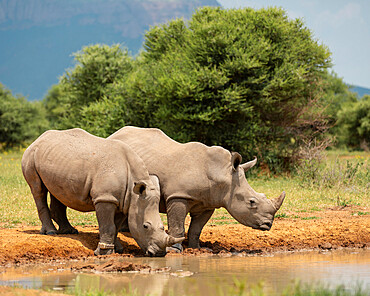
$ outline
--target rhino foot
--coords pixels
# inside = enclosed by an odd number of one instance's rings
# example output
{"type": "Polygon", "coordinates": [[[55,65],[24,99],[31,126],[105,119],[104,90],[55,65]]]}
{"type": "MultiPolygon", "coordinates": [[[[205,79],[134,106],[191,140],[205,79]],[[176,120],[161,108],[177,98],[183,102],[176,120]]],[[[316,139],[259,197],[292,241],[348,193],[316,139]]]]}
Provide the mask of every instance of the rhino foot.
{"type": "Polygon", "coordinates": [[[172,247],[167,247],[166,250],[166,252],[168,252],[172,251],[177,253],[181,253],[183,250],[183,248],[181,244],[179,243],[177,243],[171,246],[172,247]]]}
{"type": "Polygon", "coordinates": [[[55,229],[49,230],[45,230],[47,229],[43,228],[40,230],[40,234],[47,235],[55,235],[57,234],[57,230],[55,229]]]}
{"type": "Polygon", "coordinates": [[[94,255],[98,256],[101,255],[109,255],[114,253],[114,250],[113,249],[107,250],[102,250],[98,248],[94,251],[94,255]]]}
{"type": "Polygon", "coordinates": [[[115,244],[111,244],[103,243],[99,242],[98,245],[97,249],[94,251],[94,255],[109,255],[114,253],[115,244]]]}
{"type": "Polygon", "coordinates": [[[199,240],[197,243],[193,243],[189,242],[188,248],[197,249],[201,249],[201,247],[199,243],[199,240]]]}
{"type": "Polygon", "coordinates": [[[68,228],[58,228],[60,229],[56,232],[59,234],[77,234],[79,233],[78,230],[72,227],[68,228]]]}
{"type": "Polygon", "coordinates": [[[124,249],[121,243],[117,240],[115,242],[114,251],[119,254],[122,254],[124,249]]]}

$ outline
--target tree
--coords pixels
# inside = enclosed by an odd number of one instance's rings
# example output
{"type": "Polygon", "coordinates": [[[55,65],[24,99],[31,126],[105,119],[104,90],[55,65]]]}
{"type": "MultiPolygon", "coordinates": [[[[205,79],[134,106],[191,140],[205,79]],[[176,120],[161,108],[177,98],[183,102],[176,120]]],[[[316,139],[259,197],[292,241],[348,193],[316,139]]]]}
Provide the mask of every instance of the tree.
{"type": "Polygon", "coordinates": [[[234,10],[205,7],[195,12],[188,23],[179,18],[166,24],[153,27],[146,33],[144,46],[145,50],[141,54],[140,67],[131,73],[128,94],[134,99],[135,107],[145,111],[138,120],[141,124],[159,127],[175,139],[183,142],[197,140],[209,145],[221,145],[231,150],[240,151],[247,159],[259,154],[271,167],[293,157],[305,138],[317,137],[326,123],[322,116],[318,117],[314,107],[320,103],[319,98],[322,94],[321,84],[326,70],[330,65],[330,54],[327,48],[313,39],[312,34],[299,19],[290,20],[282,9],[274,8],[255,10],[250,8],[234,10]]]}
{"type": "Polygon", "coordinates": [[[25,142],[33,140],[43,132],[47,127],[47,121],[45,117],[45,112],[40,102],[28,102],[24,97],[20,96],[14,97],[11,92],[0,83],[0,142],[7,148],[14,146],[23,144],[25,142]]]}
{"type": "Polygon", "coordinates": [[[67,108],[68,103],[68,99],[64,93],[60,84],[56,84],[51,87],[46,95],[43,100],[42,103],[46,111],[46,117],[49,122],[49,127],[53,129],[58,128],[62,120],[66,115],[68,111],[67,108]]]}
{"type": "Polygon", "coordinates": [[[370,128],[370,95],[365,95],[359,100],[355,102],[351,102],[344,105],[342,109],[338,113],[338,130],[341,132],[338,136],[340,144],[344,144],[349,147],[353,149],[363,149],[367,151],[369,150],[370,128]]]}
{"type": "Polygon", "coordinates": [[[333,135],[334,139],[339,132],[337,122],[338,118],[338,113],[343,107],[345,105],[357,102],[358,100],[357,96],[354,92],[350,91],[350,88],[336,73],[332,72],[331,73],[327,73],[323,82],[323,90],[324,94],[320,99],[324,108],[325,106],[324,113],[328,119],[328,123],[330,127],[329,132],[333,135]]]}
{"type": "Polygon", "coordinates": [[[354,149],[369,149],[369,132],[368,128],[370,115],[368,98],[365,96],[359,100],[358,95],[350,90],[350,86],[345,83],[342,78],[339,78],[336,73],[328,73],[324,81],[324,95],[320,99],[325,107],[324,112],[327,117],[330,126],[329,133],[333,137],[335,146],[354,149]]]}
{"type": "MultiPolygon", "coordinates": [[[[58,86],[58,98],[48,99],[57,103],[62,109],[53,110],[61,113],[56,125],[59,128],[81,127],[88,131],[95,132],[101,136],[107,135],[107,131],[98,127],[109,121],[112,125],[112,120],[106,117],[112,116],[107,113],[111,107],[118,108],[124,108],[124,103],[117,103],[125,96],[125,92],[118,94],[115,90],[116,85],[121,85],[124,81],[127,74],[131,71],[133,62],[127,51],[123,49],[118,45],[109,46],[97,44],[85,47],[80,51],[74,54],[77,63],[75,67],[64,74],[58,86]]],[[[122,121],[118,121],[117,124],[122,124],[122,121]]],[[[117,117],[121,112],[116,112],[117,117]]]]}

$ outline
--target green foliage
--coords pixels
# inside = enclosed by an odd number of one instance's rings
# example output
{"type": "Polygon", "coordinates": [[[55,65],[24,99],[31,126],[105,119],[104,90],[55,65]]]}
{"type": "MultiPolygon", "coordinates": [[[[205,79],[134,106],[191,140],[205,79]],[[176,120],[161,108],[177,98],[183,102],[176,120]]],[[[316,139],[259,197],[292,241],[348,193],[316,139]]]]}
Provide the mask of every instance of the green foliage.
{"type": "Polygon", "coordinates": [[[325,107],[324,111],[328,118],[329,124],[333,126],[330,131],[332,134],[338,133],[338,128],[336,128],[337,118],[338,112],[342,109],[343,105],[351,103],[357,102],[358,99],[356,94],[350,91],[350,87],[343,81],[343,79],[338,77],[336,73],[332,72],[326,74],[323,87],[324,94],[321,98],[325,107]]]}
{"type": "Polygon", "coordinates": [[[14,97],[8,89],[6,89],[0,82],[0,142],[7,148],[23,144],[24,142],[34,140],[41,132],[45,130],[47,126],[47,122],[45,118],[45,111],[40,102],[28,102],[24,97],[18,96],[14,97]]]}
{"type": "MultiPolygon", "coordinates": [[[[172,138],[181,142],[199,141],[209,145],[220,145],[230,150],[240,152],[247,160],[257,155],[273,172],[300,159],[311,159],[314,153],[317,157],[329,144],[327,129],[331,125],[329,133],[339,146],[346,146],[352,149],[368,149],[370,134],[370,98],[365,95],[360,101],[337,74],[327,72],[330,62],[330,54],[327,48],[316,41],[300,19],[290,20],[282,9],[274,8],[255,10],[250,8],[226,10],[219,8],[204,7],[195,12],[189,21],[178,19],[153,27],[146,33],[144,49],[135,59],[118,45],[109,46],[98,44],[85,47],[75,54],[76,65],[62,76],[59,83],[51,88],[42,103],[28,102],[22,97],[15,97],[1,85],[0,90],[0,141],[8,147],[32,140],[47,128],[60,129],[79,127],[104,138],[125,125],[134,125],[146,127],[159,127],[172,138]]],[[[311,172],[317,166],[312,163],[311,172]]]]}
{"type": "Polygon", "coordinates": [[[238,151],[247,159],[257,155],[267,163],[271,169],[277,169],[294,158],[298,158],[299,147],[313,139],[322,140],[322,134],[325,130],[326,122],[319,112],[322,80],[326,78],[326,68],[330,66],[330,54],[326,47],[317,43],[300,19],[290,20],[282,9],[273,8],[258,10],[249,9],[229,10],[206,7],[195,12],[189,22],[177,19],[166,24],[153,27],[146,33],[144,51],[134,60],[118,46],[94,45],[85,47],[75,55],[76,65],[61,78],[59,85],[52,88],[44,102],[52,128],[63,128],[80,127],[94,134],[105,137],[126,124],[148,127],[155,126],[160,128],[171,137],[181,142],[197,140],[208,145],[220,145],[230,150],[238,151]]]}
{"type": "Polygon", "coordinates": [[[363,98],[357,101],[346,104],[342,108],[338,113],[338,128],[340,132],[338,136],[340,143],[344,144],[349,147],[356,149],[363,148],[361,149],[369,150],[370,128],[370,96],[366,94],[363,98]]]}
{"type": "Polygon", "coordinates": [[[122,101],[124,100],[120,96],[109,99],[105,96],[101,100],[82,107],[79,121],[79,126],[83,128],[93,134],[103,137],[107,137],[113,133],[121,127],[125,125],[125,105],[122,101]]]}
{"type": "Polygon", "coordinates": [[[79,127],[96,134],[100,136],[106,136],[121,127],[124,123],[122,115],[124,111],[126,93],[123,85],[127,74],[132,70],[133,62],[127,51],[122,49],[119,45],[110,46],[97,44],[85,47],[80,51],[74,54],[76,63],[74,68],[66,72],[61,79],[59,85],[53,88],[45,99],[44,103],[51,117],[50,120],[56,128],[64,129],[75,127],[79,127]],[[121,92],[116,92],[117,87],[121,92]]]}
{"type": "Polygon", "coordinates": [[[311,33],[300,20],[289,20],[284,11],[276,8],[257,10],[250,9],[228,10],[207,7],[197,10],[188,23],[181,19],[174,20],[164,25],[154,27],[147,32],[141,62],[143,66],[137,71],[130,87],[130,95],[138,101],[141,109],[147,108],[146,113],[152,115],[146,125],[158,126],[173,138],[182,142],[196,140],[209,145],[221,145],[228,149],[241,152],[245,157],[250,158],[254,155],[260,155],[271,166],[277,167],[283,160],[292,158],[298,146],[302,144],[301,139],[314,136],[317,131],[316,126],[323,125],[311,107],[315,98],[319,95],[321,90],[318,86],[326,68],[330,65],[330,54],[326,48],[315,41],[311,33]],[[320,122],[313,125],[311,121],[320,122]]]}
{"type": "Polygon", "coordinates": [[[49,123],[49,128],[53,129],[57,128],[60,121],[66,115],[67,111],[67,102],[68,104],[67,98],[63,93],[62,88],[60,84],[56,84],[51,87],[42,102],[46,111],[46,117],[49,123]]]}
{"type": "Polygon", "coordinates": [[[117,81],[122,81],[126,74],[132,69],[131,60],[128,54],[127,50],[122,50],[119,45],[110,46],[97,44],[95,45],[85,47],[80,51],[74,54],[75,59],[78,64],[64,75],[61,80],[61,85],[66,89],[64,89],[74,100],[70,102],[72,108],[86,105],[92,102],[96,102],[103,98],[108,88],[117,81]]]}
{"type": "Polygon", "coordinates": [[[346,147],[352,149],[360,149],[369,150],[369,145],[368,140],[370,137],[370,100],[368,95],[359,100],[356,94],[350,91],[350,86],[344,83],[342,78],[338,78],[334,72],[326,75],[324,86],[324,95],[321,99],[322,103],[325,107],[324,112],[331,126],[329,132],[332,136],[337,147],[346,147]]]}

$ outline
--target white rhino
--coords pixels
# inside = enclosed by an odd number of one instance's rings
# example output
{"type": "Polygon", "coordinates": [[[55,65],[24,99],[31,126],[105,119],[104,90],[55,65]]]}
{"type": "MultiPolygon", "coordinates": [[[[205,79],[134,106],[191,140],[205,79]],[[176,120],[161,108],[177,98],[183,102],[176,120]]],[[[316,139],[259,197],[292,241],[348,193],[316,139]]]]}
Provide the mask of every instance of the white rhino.
{"type": "MultiPolygon", "coordinates": [[[[144,162],[150,174],[154,174],[159,177],[161,190],[160,212],[167,212],[169,234],[175,237],[183,237],[185,233],[184,224],[186,215],[190,212],[191,222],[188,232],[189,248],[199,248],[199,236],[204,226],[211,216],[216,208],[224,207],[236,220],[245,225],[259,230],[270,230],[276,212],[280,207],[285,197],[285,191],[276,199],[267,199],[265,195],[257,192],[247,183],[245,172],[256,164],[257,159],[241,164],[242,159],[239,153],[229,151],[219,146],[209,147],[203,144],[196,142],[181,144],[171,139],[158,129],[152,128],[141,128],[125,126],[107,138],[120,140],[130,146],[140,157],[144,162]]],[[[179,243],[173,246],[181,251],[182,247],[179,243]]]]}
{"type": "Polygon", "coordinates": [[[117,233],[123,221],[127,219],[133,237],[146,254],[152,256],[164,256],[166,252],[166,247],[180,242],[185,238],[176,239],[166,234],[158,211],[160,196],[158,177],[150,176],[142,160],[129,146],[119,141],[100,138],[92,135],[80,129],[73,129],[64,131],[48,131],[43,134],[28,147],[22,158],[22,171],[33,195],[42,225],[41,234],[78,233],[76,229],[71,226],[66,215],[66,207],[84,212],[95,211],[99,225],[100,241],[94,253],[97,255],[123,251],[117,237],[117,233]],[[50,192],[50,211],[47,202],[47,192],[50,192]],[[59,225],[58,232],[51,219],[59,225]]]}

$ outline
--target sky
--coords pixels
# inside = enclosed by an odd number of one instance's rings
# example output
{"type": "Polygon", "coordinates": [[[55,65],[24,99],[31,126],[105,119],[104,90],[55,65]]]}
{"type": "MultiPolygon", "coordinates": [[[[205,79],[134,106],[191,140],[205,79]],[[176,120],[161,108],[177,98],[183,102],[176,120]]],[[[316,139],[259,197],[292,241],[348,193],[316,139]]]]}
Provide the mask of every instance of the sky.
{"type": "Polygon", "coordinates": [[[253,1],[245,0],[216,0],[225,8],[234,8],[251,7],[257,9],[272,6],[282,7],[288,14],[289,18],[301,18],[309,29],[313,32],[315,38],[328,47],[332,54],[333,70],[347,83],[363,87],[370,88],[370,0],[364,0],[274,0],[257,0],[253,1]]]}

